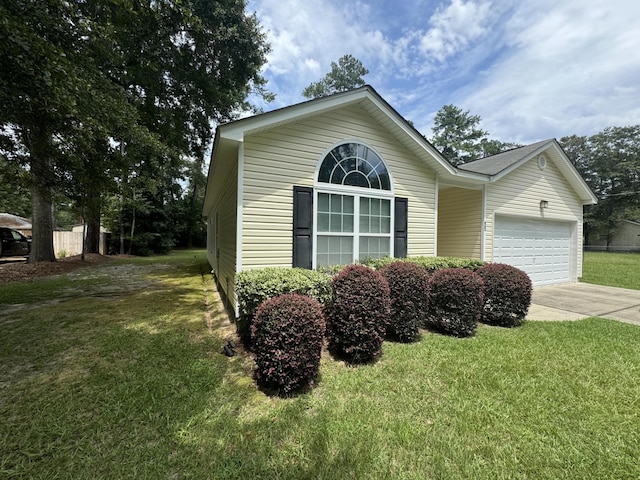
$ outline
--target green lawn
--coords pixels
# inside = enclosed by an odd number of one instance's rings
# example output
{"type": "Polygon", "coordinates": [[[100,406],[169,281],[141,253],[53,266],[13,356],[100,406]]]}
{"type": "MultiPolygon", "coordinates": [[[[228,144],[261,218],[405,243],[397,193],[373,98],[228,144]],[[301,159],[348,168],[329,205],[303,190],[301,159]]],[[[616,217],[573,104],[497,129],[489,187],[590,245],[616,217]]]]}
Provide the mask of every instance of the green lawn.
{"type": "Polygon", "coordinates": [[[251,378],[252,362],[246,354],[228,358],[219,353],[229,329],[211,285],[203,251],[192,251],[86,269],[69,276],[0,288],[0,478],[305,479],[309,478],[492,479],[631,479],[640,477],[640,327],[595,318],[577,322],[528,322],[521,328],[511,330],[481,326],[474,338],[460,339],[427,333],[415,344],[385,343],[383,358],[375,364],[353,368],[324,355],[320,386],[307,394],[289,399],[270,398],[255,388],[251,378]],[[29,291],[30,297],[19,299],[19,290],[29,291]]]}
{"type": "Polygon", "coordinates": [[[622,253],[600,252],[585,252],[584,255],[582,282],[619,287],[640,290],[640,253],[622,253]]]}

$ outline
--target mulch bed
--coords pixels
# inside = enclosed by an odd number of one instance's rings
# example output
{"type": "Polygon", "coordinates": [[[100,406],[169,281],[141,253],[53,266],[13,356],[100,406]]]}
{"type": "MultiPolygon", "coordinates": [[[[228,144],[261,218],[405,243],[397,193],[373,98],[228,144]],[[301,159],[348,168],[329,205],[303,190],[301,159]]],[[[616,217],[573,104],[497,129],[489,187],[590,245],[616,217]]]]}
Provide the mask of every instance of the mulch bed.
{"type": "Polygon", "coordinates": [[[103,264],[121,256],[105,256],[98,254],[86,254],[83,261],[80,255],[72,256],[58,259],[56,262],[40,262],[36,263],[18,262],[5,263],[0,265],[0,284],[19,281],[29,281],[39,278],[68,273],[78,269],[103,264]]]}

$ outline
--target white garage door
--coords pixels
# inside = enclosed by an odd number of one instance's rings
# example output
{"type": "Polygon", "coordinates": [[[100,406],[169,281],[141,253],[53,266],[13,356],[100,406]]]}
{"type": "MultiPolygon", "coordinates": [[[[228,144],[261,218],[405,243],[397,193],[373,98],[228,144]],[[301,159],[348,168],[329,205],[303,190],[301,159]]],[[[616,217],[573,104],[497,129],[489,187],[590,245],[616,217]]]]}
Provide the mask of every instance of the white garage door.
{"type": "Polygon", "coordinates": [[[571,224],[563,222],[496,217],[494,240],[493,261],[497,263],[505,263],[521,269],[529,275],[534,285],[542,285],[569,282],[571,265],[571,224]]]}

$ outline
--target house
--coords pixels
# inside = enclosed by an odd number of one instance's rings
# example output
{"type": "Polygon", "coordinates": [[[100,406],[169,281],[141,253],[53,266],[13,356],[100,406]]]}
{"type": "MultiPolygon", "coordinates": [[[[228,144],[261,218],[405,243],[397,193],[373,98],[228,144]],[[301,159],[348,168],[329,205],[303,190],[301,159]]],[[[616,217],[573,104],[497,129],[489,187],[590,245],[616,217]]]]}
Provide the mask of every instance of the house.
{"type": "Polygon", "coordinates": [[[32,235],[32,225],[29,220],[19,216],[13,214],[5,213],[0,213],[0,227],[6,227],[14,229],[26,236],[32,235]]]}
{"type": "Polygon", "coordinates": [[[207,256],[220,289],[235,308],[234,279],[239,271],[270,266],[315,268],[324,265],[347,264],[366,257],[395,256],[458,256],[512,264],[526,271],[536,285],[577,281],[582,272],[583,205],[596,203],[596,198],[555,140],[547,140],[455,168],[371,87],[367,86],[220,125],[216,131],[203,210],[208,226],[207,256]]]}
{"type": "Polygon", "coordinates": [[[608,245],[606,235],[601,236],[594,239],[590,237],[590,242],[586,249],[592,251],[606,251],[629,252],[640,252],[640,222],[633,220],[624,220],[617,225],[617,229],[610,234],[608,245]]]}

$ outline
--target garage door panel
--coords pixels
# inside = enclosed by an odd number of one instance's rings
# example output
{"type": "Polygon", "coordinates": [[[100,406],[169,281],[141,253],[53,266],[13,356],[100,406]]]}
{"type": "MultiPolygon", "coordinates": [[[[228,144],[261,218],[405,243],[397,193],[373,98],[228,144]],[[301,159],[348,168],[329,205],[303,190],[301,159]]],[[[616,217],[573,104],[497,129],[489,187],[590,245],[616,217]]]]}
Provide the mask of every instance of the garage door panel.
{"type": "Polygon", "coordinates": [[[494,262],[510,264],[525,271],[531,278],[534,285],[542,285],[556,283],[570,282],[571,229],[571,224],[564,222],[511,218],[496,217],[494,240],[494,262]]]}

